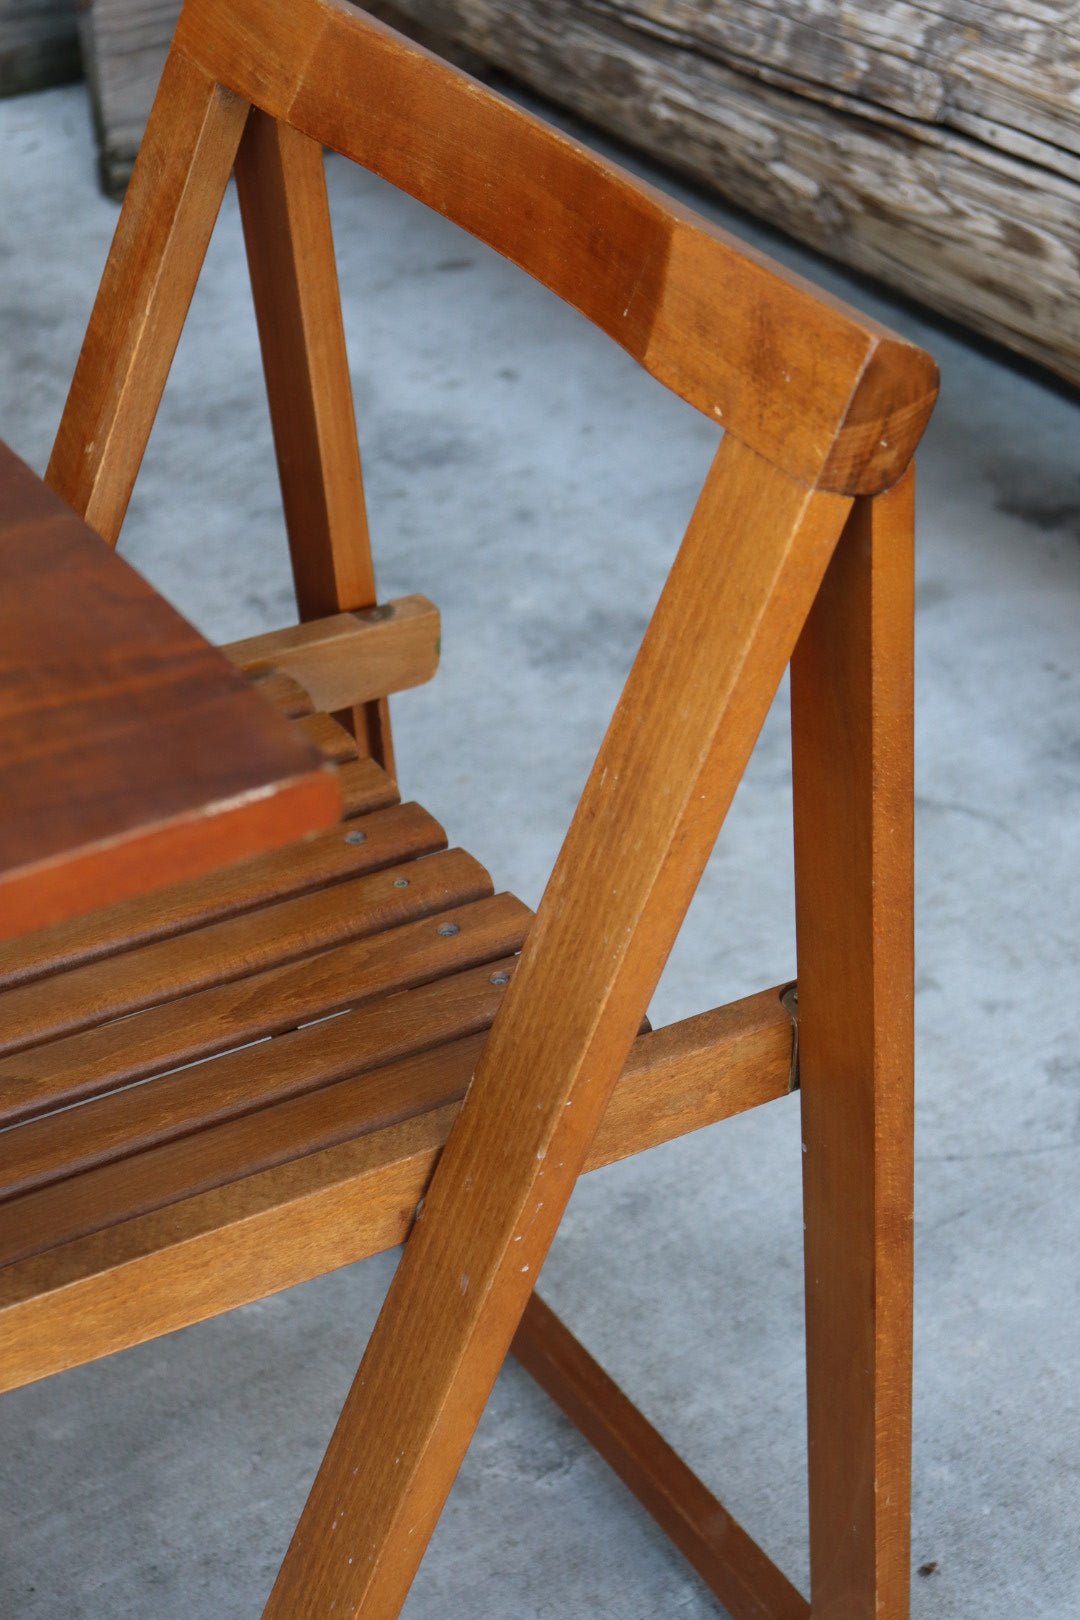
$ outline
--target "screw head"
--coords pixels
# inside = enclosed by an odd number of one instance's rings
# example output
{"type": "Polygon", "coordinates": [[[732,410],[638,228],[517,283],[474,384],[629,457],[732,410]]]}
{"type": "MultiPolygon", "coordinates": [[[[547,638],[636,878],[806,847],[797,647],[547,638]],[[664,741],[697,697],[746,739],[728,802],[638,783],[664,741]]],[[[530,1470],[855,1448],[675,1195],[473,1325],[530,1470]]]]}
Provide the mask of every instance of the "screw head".
{"type": "Polygon", "coordinates": [[[456,936],[460,932],[460,928],[458,924],[451,922],[445,922],[437,926],[437,934],[441,937],[447,938],[456,936]]]}
{"type": "Polygon", "coordinates": [[[393,886],[397,889],[403,889],[409,887],[409,880],[403,877],[399,877],[393,880],[393,886]]]}
{"type": "Polygon", "coordinates": [[[359,830],[354,830],[345,834],[345,843],[351,845],[362,845],[366,840],[366,833],[359,830]]]}
{"type": "Polygon", "coordinates": [[[504,970],[500,970],[493,973],[490,977],[490,982],[494,985],[501,986],[505,985],[509,982],[510,974],[504,970]]]}

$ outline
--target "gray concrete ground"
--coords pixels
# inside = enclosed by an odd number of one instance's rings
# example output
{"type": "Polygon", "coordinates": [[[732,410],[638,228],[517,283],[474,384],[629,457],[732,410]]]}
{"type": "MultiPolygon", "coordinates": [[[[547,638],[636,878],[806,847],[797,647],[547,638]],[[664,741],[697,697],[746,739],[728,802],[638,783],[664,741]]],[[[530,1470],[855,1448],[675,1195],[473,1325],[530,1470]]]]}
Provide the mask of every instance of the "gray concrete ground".
{"type": "MultiPolygon", "coordinates": [[[[941,360],[945,389],[921,458],[919,595],[918,1230],[914,1534],[914,1615],[974,1620],[1080,1616],[1078,1362],[1080,778],[1080,404],[789,247],[778,253],[926,344],[941,360]]],[[[384,593],[424,590],[444,609],[443,668],[435,684],[395,704],[401,778],[506,885],[535,903],[715,443],[715,432],[557,302],[465,236],[334,159],[329,167],[373,528],[384,593]]],[[[2,1404],[4,1615],[205,1620],[257,1615],[394,1265],[386,1256],[219,1320],[7,1397],[2,1404]]],[[[544,1272],[544,1292],[794,1579],[806,1582],[797,1104],[791,1102],[719,1126],[581,1184],[544,1272]]],[[[708,1616],[716,1605],[617,1484],[517,1369],[503,1374],[407,1606],[408,1617],[708,1616]]],[[[234,199],[229,197],[130,516],[125,552],[209,634],[227,638],[286,621],[290,588],[234,199]]],[[[43,468],[116,213],[96,192],[87,108],[79,87],[1,104],[0,434],[43,468]]],[[[787,977],[793,970],[788,752],[781,694],[653,1008],[661,1022],[787,977]]]]}

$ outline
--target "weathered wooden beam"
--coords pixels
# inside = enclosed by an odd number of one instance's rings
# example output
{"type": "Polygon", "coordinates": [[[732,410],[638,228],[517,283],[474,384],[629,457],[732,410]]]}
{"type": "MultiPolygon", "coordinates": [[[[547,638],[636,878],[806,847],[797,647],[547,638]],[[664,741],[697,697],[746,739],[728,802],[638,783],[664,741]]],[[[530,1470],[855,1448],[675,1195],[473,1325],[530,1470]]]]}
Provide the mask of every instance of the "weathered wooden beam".
{"type": "Polygon", "coordinates": [[[662,0],[394,0],[401,11],[482,54],[488,62],[798,238],[1080,383],[1080,27],[1075,8],[1004,0],[889,0],[822,9],[816,0],[662,0]]]}

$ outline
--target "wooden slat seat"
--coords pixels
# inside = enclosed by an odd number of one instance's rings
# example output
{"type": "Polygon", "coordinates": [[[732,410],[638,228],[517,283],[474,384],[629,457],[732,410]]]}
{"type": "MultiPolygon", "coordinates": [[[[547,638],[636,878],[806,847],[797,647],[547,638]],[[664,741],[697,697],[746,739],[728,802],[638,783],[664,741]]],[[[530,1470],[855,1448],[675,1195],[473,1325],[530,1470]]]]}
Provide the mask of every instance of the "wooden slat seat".
{"type": "MultiPolygon", "coordinates": [[[[0,956],[0,1268],[70,1241],[458,1099],[464,1087],[461,1064],[476,1057],[476,1038],[493,1019],[532,914],[515,897],[495,894],[487,871],[462,850],[449,850],[443,829],[420,805],[400,803],[395,783],[373,760],[358,760],[351,732],[313,707],[305,688],[269,658],[280,638],[304,674],[306,658],[324,699],[363,700],[366,670],[350,691],[326,653],[358,641],[348,615],[227,649],[263,694],[287,713],[304,704],[308,734],[321,732],[326,757],[344,755],[346,819],[338,828],[236,867],[112,907],[6,946],[0,956]]],[[[415,597],[406,604],[413,644],[435,610],[415,597]]],[[[388,672],[394,645],[383,635],[379,681],[400,682],[402,671],[388,672]]],[[[366,620],[384,631],[394,616],[392,609],[366,620]]]]}

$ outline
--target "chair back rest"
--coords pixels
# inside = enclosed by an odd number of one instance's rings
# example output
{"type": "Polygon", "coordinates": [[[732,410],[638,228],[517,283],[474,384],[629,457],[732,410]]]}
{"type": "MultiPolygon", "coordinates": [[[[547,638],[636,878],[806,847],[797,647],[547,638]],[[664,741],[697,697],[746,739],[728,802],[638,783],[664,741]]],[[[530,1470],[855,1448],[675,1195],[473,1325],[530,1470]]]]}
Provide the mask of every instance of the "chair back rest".
{"type": "Polygon", "coordinates": [[[894,483],[907,465],[935,395],[936,369],[924,353],[828,297],[361,11],[337,0],[186,0],[150,121],[48,479],[108,539],[115,540],[216,214],[251,108],[350,158],[425,203],[512,260],[607,332],[659,380],[768,460],[811,485],[844,493],[873,493],[894,483]]]}

